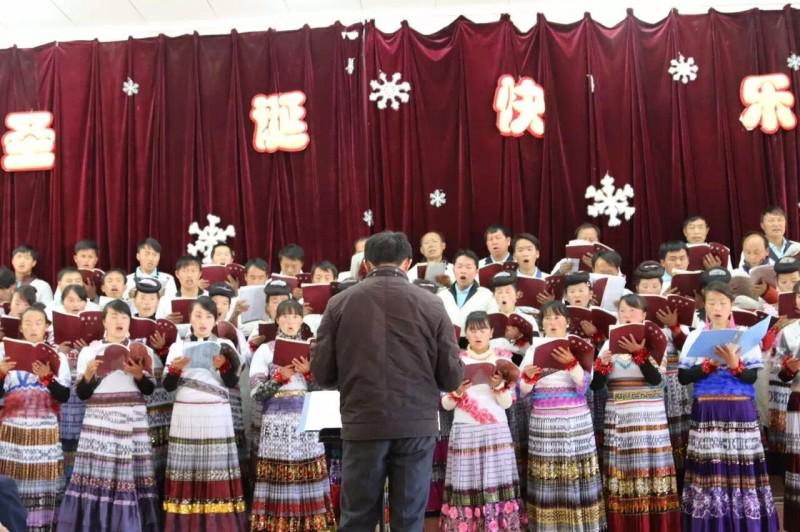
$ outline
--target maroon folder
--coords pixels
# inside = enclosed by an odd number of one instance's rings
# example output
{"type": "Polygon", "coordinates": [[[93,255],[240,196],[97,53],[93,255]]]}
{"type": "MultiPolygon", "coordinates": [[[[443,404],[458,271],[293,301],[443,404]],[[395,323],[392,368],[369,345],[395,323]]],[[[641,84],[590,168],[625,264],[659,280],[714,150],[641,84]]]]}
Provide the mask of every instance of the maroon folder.
{"type": "Polygon", "coordinates": [[[130,324],[129,333],[130,338],[135,339],[149,339],[156,331],[157,321],[152,319],[137,317],[133,317],[130,324]]]}
{"type": "Polygon", "coordinates": [[[569,259],[577,259],[579,266],[579,271],[590,271],[591,268],[583,262],[583,258],[586,254],[593,255],[598,252],[608,250],[613,251],[613,249],[606,245],[599,242],[589,243],[591,242],[578,241],[574,241],[574,243],[567,243],[565,250],[565,257],[569,259]]]}
{"type": "Polygon", "coordinates": [[[670,288],[676,288],[677,294],[694,299],[696,293],[701,291],[701,275],[703,272],[699,270],[693,271],[679,271],[675,270],[671,280],[670,288]]]}
{"type": "Polygon", "coordinates": [[[275,341],[273,360],[273,364],[284,367],[291,365],[294,359],[300,359],[304,358],[308,360],[310,356],[310,342],[293,340],[278,338],[275,341]]]}
{"type": "Polygon", "coordinates": [[[678,325],[690,326],[694,323],[695,299],[675,294],[666,295],[642,295],[647,301],[647,319],[657,323],[661,323],[657,316],[660,309],[666,312],[677,309],[678,325]]]}
{"type": "Polygon", "coordinates": [[[162,334],[165,338],[165,346],[171,346],[177,339],[178,333],[177,326],[173,323],[168,320],[164,319],[157,319],[156,322],[156,331],[162,334]]]}
{"type": "MultiPolygon", "coordinates": [[[[785,292],[779,294],[778,303],[779,316],[786,316],[792,319],[800,318],[800,312],[797,308],[796,303],[796,294],[793,292],[785,292]]],[[[3,323],[3,328],[5,331],[5,323],[3,323]]]]}
{"type": "Polygon", "coordinates": [[[101,362],[97,369],[96,374],[99,378],[103,378],[114,371],[124,371],[124,361],[131,358],[131,353],[125,346],[118,344],[110,344],[95,358],[101,362]]]}
{"type": "Polygon", "coordinates": [[[238,348],[238,335],[236,327],[228,321],[220,320],[216,324],[212,332],[219,338],[223,338],[229,340],[232,344],[238,348]]]}
{"type": "Polygon", "coordinates": [[[479,363],[465,364],[464,375],[464,380],[469,380],[471,385],[488,384],[492,375],[497,371],[497,368],[494,364],[486,362],[479,363]]]}
{"type": "Polygon", "coordinates": [[[275,340],[278,330],[277,323],[258,323],[258,336],[264,336],[267,342],[275,340]]]}
{"type": "Polygon", "coordinates": [[[56,350],[44,343],[33,344],[24,340],[18,340],[4,337],[3,342],[5,353],[5,359],[16,362],[15,370],[33,373],[32,367],[34,362],[49,363],[51,371],[57,375],[60,367],[60,361],[56,350]]]}
{"type": "Polygon", "coordinates": [[[272,273],[270,278],[274,280],[280,280],[286,283],[291,291],[292,291],[300,286],[300,282],[297,277],[291,276],[282,275],[272,273]]]}
{"type": "Polygon", "coordinates": [[[735,324],[738,326],[750,327],[761,321],[758,314],[753,311],[742,309],[732,309],[732,316],[735,324]]]}
{"type": "Polygon", "coordinates": [[[6,338],[16,339],[20,339],[20,318],[16,317],[8,316],[2,316],[0,319],[0,324],[2,327],[3,333],[6,338]]]}
{"type": "Polygon", "coordinates": [[[77,315],[68,314],[57,311],[53,311],[53,323],[54,341],[58,344],[65,342],[73,342],[78,340],[82,340],[88,344],[96,340],[102,339],[104,335],[104,327],[102,321],[102,313],[99,311],[85,311],[77,315]]]}
{"type": "Polygon", "coordinates": [[[240,286],[244,286],[246,284],[245,277],[245,269],[243,265],[236,263],[232,263],[226,266],[228,275],[235,279],[239,284],[240,286]]]}
{"type": "Polygon", "coordinates": [[[623,337],[633,336],[636,342],[640,342],[644,340],[646,348],[657,364],[661,363],[668,344],[667,339],[660,327],[655,322],[645,321],[644,323],[619,325],[611,328],[609,334],[609,349],[611,353],[622,354],[627,352],[619,343],[623,337]]]}
{"type": "Polygon", "coordinates": [[[730,254],[730,249],[719,243],[711,242],[713,243],[693,244],[688,244],[689,270],[705,270],[703,260],[706,255],[711,255],[715,256],[720,260],[722,268],[727,268],[729,262],[730,254]]]}
{"type": "Polygon", "coordinates": [[[318,283],[314,284],[302,284],[303,298],[303,302],[311,307],[313,314],[323,314],[330,298],[333,293],[333,288],[332,283],[318,283]]]}
{"type": "Polygon", "coordinates": [[[595,306],[588,308],[573,306],[568,306],[570,318],[570,329],[575,332],[580,336],[584,335],[580,326],[580,322],[585,320],[591,322],[606,338],[608,335],[609,327],[616,323],[617,317],[611,313],[600,307],[595,306]]]}
{"type": "Polygon", "coordinates": [[[480,268],[478,274],[480,286],[491,289],[492,287],[492,278],[498,273],[502,271],[515,272],[519,265],[515,262],[504,262],[502,263],[491,263],[480,268]]]}
{"type": "Polygon", "coordinates": [[[172,299],[171,304],[171,313],[180,313],[183,319],[182,324],[188,324],[190,320],[191,308],[197,298],[182,298],[181,297],[172,299]]]}
{"type": "Polygon", "coordinates": [[[537,299],[539,295],[545,292],[551,292],[556,300],[563,299],[563,277],[558,275],[542,279],[523,277],[517,277],[517,289],[521,294],[517,302],[517,306],[527,306],[539,309],[541,306],[537,299]]]}
{"type": "Polygon", "coordinates": [[[228,269],[226,266],[216,265],[206,265],[202,267],[201,277],[212,285],[218,283],[226,283],[229,275],[228,269]]]}
{"type": "Polygon", "coordinates": [[[103,270],[95,268],[96,269],[80,269],[79,271],[83,279],[84,284],[87,285],[92,284],[99,290],[103,282],[104,277],[105,273],[103,270]]]}

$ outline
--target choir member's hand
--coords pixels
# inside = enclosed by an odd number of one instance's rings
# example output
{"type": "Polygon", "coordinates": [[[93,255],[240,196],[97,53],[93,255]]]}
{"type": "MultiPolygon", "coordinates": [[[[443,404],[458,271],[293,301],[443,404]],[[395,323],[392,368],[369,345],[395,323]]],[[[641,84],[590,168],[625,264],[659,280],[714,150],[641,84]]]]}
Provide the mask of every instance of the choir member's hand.
{"type": "Polygon", "coordinates": [[[150,346],[156,351],[162,350],[165,345],[166,341],[165,335],[159,331],[155,331],[150,337],[149,340],[150,346]]]}
{"type": "Polygon", "coordinates": [[[503,381],[503,377],[501,373],[497,371],[489,377],[489,384],[492,389],[497,388],[503,381]]]}
{"type": "Polygon", "coordinates": [[[101,360],[95,359],[88,363],[83,376],[83,380],[88,383],[95,377],[97,370],[101,364],[101,360]]]}
{"type": "Polygon", "coordinates": [[[88,346],[88,345],[86,341],[82,339],[78,339],[73,342],[72,343],[74,349],[78,349],[79,350],[83,348],[88,346]]]}
{"type": "Polygon", "coordinates": [[[591,337],[595,335],[598,331],[597,327],[588,320],[583,320],[580,322],[580,326],[585,335],[591,337]]]}
{"type": "Polygon", "coordinates": [[[758,297],[760,297],[764,295],[768,288],[768,286],[764,281],[754,284],[754,291],[758,297]]]}
{"type": "Polygon", "coordinates": [[[89,280],[84,282],[84,286],[87,294],[88,299],[92,301],[97,301],[97,289],[95,284],[93,280],[89,279],[89,280]]]}
{"type": "Polygon", "coordinates": [[[598,357],[603,365],[608,365],[612,363],[613,358],[613,354],[608,350],[607,350],[602,353],[598,357]]]}
{"type": "Polygon", "coordinates": [[[703,258],[703,263],[704,269],[708,270],[717,267],[722,267],[722,263],[719,257],[715,255],[708,253],[703,258]]]}
{"type": "Polygon", "coordinates": [[[740,361],[739,348],[734,344],[727,344],[722,346],[715,346],[714,350],[717,355],[725,361],[728,368],[733,369],[738,367],[740,361]]]}
{"type": "Polygon", "coordinates": [[[510,325],[505,326],[505,338],[510,341],[513,342],[522,336],[520,332],[518,327],[510,325]]]}
{"type": "Polygon", "coordinates": [[[262,345],[266,340],[266,336],[262,335],[259,335],[254,337],[251,341],[252,345],[258,346],[262,345]]]}
{"type": "Polygon", "coordinates": [[[656,318],[666,327],[670,328],[678,324],[678,314],[677,309],[672,308],[668,307],[670,310],[659,309],[656,313],[656,318]]]}
{"type": "Polygon", "coordinates": [[[790,358],[786,360],[785,364],[786,366],[789,370],[790,371],[794,373],[800,371],[800,359],[798,358],[790,358]]]}
{"type": "Polygon", "coordinates": [[[785,316],[780,316],[773,327],[774,328],[778,331],[782,330],[785,327],[794,321],[794,320],[791,319],[784,315],[785,316]]]}
{"type": "Polygon", "coordinates": [[[283,379],[286,380],[290,379],[294,374],[295,372],[294,367],[291,365],[287,366],[283,366],[279,367],[279,372],[283,379]]]}
{"type": "Polygon", "coordinates": [[[37,360],[32,363],[32,370],[35,375],[41,379],[52,373],[49,362],[42,363],[41,361],[37,360]]]}
{"type": "Polygon", "coordinates": [[[572,271],[573,267],[573,263],[569,260],[565,260],[559,267],[557,272],[561,275],[566,275],[570,273],[572,271]]]}
{"type": "Polygon", "coordinates": [[[58,345],[58,351],[63,353],[65,354],[69,353],[72,349],[72,342],[66,341],[58,345]]]}
{"type": "Polygon", "coordinates": [[[205,279],[201,278],[198,283],[201,289],[203,290],[207,290],[210,285],[209,281],[205,279]]]}
{"type": "Polygon", "coordinates": [[[178,370],[183,370],[187,366],[188,366],[191,361],[190,357],[185,357],[181,356],[176,358],[170,362],[169,366],[178,370]]]}
{"type": "Polygon", "coordinates": [[[292,364],[295,371],[296,372],[304,375],[310,373],[311,369],[309,359],[302,357],[298,359],[297,358],[293,359],[292,364]]]}
{"type": "Polygon", "coordinates": [[[11,370],[13,370],[16,365],[16,361],[5,360],[0,361],[0,377],[4,378],[11,370]]]}
{"type": "Polygon", "coordinates": [[[590,305],[597,306],[599,305],[599,300],[598,302],[596,294],[593,293],[590,299],[590,305]]]}
{"type": "Polygon", "coordinates": [[[179,312],[175,312],[168,314],[166,317],[167,320],[172,322],[176,324],[180,324],[183,323],[183,315],[179,312]]]}
{"type": "Polygon", "coordinates": [[[448,275],[444,274],[441,274],[435,277],[435,281],[440,285],[444,286],[446,288],[450,288],[451,284],[452,286],[452,281],[448,275]]]}
{"type": "Polygon", "coordinates": [[[314,313],[311,305],[307,303],[304,303],[303,308],[303,314],[304,316],[309,315],[314,313]]]}
{"type": "Polygon", "coordinates": [[[645,348],[645,338],[641,342],[637,342],[634,336],[631,334],[620,339],[619,344],[626,352],[631,354],[645,348]]]}
{"type": "Polygon", "coordinates": [[[461,385],[455,390],[454,394],[457,396],[463,396],[466,391],[471,385],[470,380],[466,379],[462,381],[461,385]]]}
{"type": "Polygon", "coordinates": [[[238,279],[231,275],[227,275],[227,282],[234,292],[238,294],[239,289],[240,287],[238,279]]]}
{"type": "Polygon", "coordinates": [[[570,365],[575,359],[575,358],[570,349],[562,347],[553,350],[552,355],[553,359],[564,366],[570,365]]]}
{"type": "Polygon", "coordinates": [[[226,361],[225,355],[218,354],[214,356],[212,360],[214,368],[219,370],[225,363],[226,361]]]}
{"type": "Polygon", "coordinates": [[[529,365],[522,368],[523,373],[527,378],[532,379],[541,374],[543,370],[539,367],[534,365],[529,365]]]}
{"type": "Polygon", "coordinates": [[[555,300],[554,293],[549,289],[540,292],[537,296],[537,303],[543,305],[547,303],[555,300]]]}
{"type": "Polygon", "coordinates": [[[249,304],[247,301],[243,300],[238,300],[236,305],[235,306],[235,313],[237,314],[241,314],[249,310],[249,304]]]}
{"type": "Polygon", "coordinates": [[[592,257],[593,257],[592,253],[587,253],[583,255],[582,259],[581,259],[584,265],[591,269],[592,269],[592,257]]]}
{"type": "Polygon", "coordinates": [[[143,361],[126,358],[123,362],[123,368],[124,372],[134,377],[135,380],[141,380],[144,370],[143,365],[143,361]]]}

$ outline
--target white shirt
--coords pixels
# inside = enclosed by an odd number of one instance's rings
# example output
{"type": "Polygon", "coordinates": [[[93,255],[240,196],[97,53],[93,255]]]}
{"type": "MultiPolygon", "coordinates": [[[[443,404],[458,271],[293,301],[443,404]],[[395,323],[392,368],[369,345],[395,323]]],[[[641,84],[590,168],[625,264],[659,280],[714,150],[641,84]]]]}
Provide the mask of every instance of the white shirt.
{"type": "Polygon", "coordinates": [[[459,308],[453,295],[450,290],[441,290],[437,295],[441,298],[452,323],[460,328],[463,336],[464,332],[464,325],[467,317],[471,312],[478,311],[483,311],[491,314],[499,311],[497,303],[492,292],[486,288],[482,287],[478,287],[474,294],[459,308]]]}

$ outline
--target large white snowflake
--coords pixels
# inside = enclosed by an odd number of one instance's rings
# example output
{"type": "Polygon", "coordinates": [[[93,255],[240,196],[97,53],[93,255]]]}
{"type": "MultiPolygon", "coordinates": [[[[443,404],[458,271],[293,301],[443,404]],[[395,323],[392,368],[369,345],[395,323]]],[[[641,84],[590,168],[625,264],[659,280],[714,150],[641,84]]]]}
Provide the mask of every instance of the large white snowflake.
{"type": "Polygon", "coordinates": [[[441,189],[437,189],[429,194],[430,200],[430,204],[435,207],[439,208],[446,204],[446,193],[441,189]]]}
{"type": "Polygon", "coordinates": [[[608,215],[608,224],[610,227],[619,226],[621,222],[619,216],[624,216],[625,220],[629,220],[635,212],[635,207],[629,205],[629,199],[634,198],[634,191],[630,184],[626,184],[621,188],[617,188],[614,183],[615,179],[607,173],[600,182],[602,186],[598,189],[591,185],[588,186],[585,193],[585,198],[594,200],[594,203],[587,206],[587,211],[589,215],[596,218],[602,215],[608,215]]]}
{"type": "Polygon", "coordinates": [[[399,82],[402,76],[399,72],[395,72],[389,80],[385,73],[380,71],[378,80],[370,80],[370,86],[373,92],[369,96],[369,101],[377,101],[377,107],[382,110],[386,108],[389,103],[394,111],[399,109],[401,103],[407,103],[410,97],[408,93],[411,89],[410,83],[406,81],[399,82]]]}
{"type": "Polygon", "coordinates": [[[187,252],[192,255],[198,256],[202,254],[205,263],[210,263],[212,250],[215,244],[225,242],[228,237],[234,237],[236,234],[235,228],[230,224],[224,229],[218,226],[221,220],[218,216],[211,214],[207,214],[206,219],[209,224],[201,229],[196,221],[191,223],[188,230],[189,235],[197,235],[197,240],[193,243],[187,244],[187,252]]]}
{"type": "Polygon", "coordinates": [[[367,209],[363,214],[362,216],[362,220],[370,227],[374,225],[374,221],[373,212],[371,209],[367,209]]]}
{"type": "Polygon", "coordinates": [[[134,82],[129,76],[123,84],[122,90],[128,97],[138,94],[139,88],[139,83],[134,82]]]}
{"type": "Polygon", "coordinates": [[[796,71],[800,70],[800,57],[797,53],[792,53],[787,59],[787,66],[793,70],[796,71]]]}
{"type": "Polygon", "coordinates": [[[685,84],[696,79],[699,67],[695,62],[693,57],[686,58],[680,53],[678,57],[679,58],[670,60],[670,67],[667,72],[672,76],[673,81],[680,81],[685,84]]]}
{"type": "Polygon", "coordinates": [[[341,34],[343,40],[354,40],[358,39],[360,33],[356,30],[352,30],[350,31],[342,31],[341,34]]]}

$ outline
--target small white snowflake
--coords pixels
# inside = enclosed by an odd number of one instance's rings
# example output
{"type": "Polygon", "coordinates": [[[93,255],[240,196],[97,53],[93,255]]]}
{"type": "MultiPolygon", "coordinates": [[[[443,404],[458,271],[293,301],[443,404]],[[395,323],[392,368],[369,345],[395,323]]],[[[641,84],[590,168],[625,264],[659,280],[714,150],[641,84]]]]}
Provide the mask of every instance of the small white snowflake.
{"type": "Polygon", "coordinates": [[[122,91],[130,97],[138,93],[139,89],[139,84],[134,82],[129,76],[123,84],[122,91]]]}
{"type": "Polygon", "coordinates": [[[230,224],[224,229],[218,226],[221,219],[213,214],[207,214],[206,219],[209,224],[201,229],[197,222],[192,222],[189,227],[188,232],[191,235],[197,235],[197,239],[195,243],[191,243],[187,245],[187,252],[192,255],[198,256],[202,253],[204,260],[202,261],[208,265],[211,261],[211,253],[215,244],[225,242],[228,237],[234,237],[236,234],[235,228],[230,224]]]}
{"type": "Polygon", "coordinates": [[[686,58],[681,54],[679,54],[678,58],[670,61],[670,67],[667,72],[672,76],[673,81],[680,81],[685,84],[696,79],[699,66],[694,61],[693,57],[686,58]]]}
{"type": "Polygon", "coordinates": [[[343,40],[354,40],[358,39],[360,33],[356,30],[352,30],[350,31],[342,31],[341,34],[343,40]]]}
{"type": "Polygon", "coordinates": [[[352,75],[354,73],[355,65],[355,58],[350,56],[347,60],[347,64],[345,68],[346,71],[348,75],[352,75]]]}
{"type": "Polygon", "coordinates": [[[369,96],[369,101],[377,101],[377,107],[382,110],[386,108],[389,103],[394,111],[399,109],[401,103],[407,103],[410,97],[408,93],[411,89],[410,83],[406,81],[400,82],[402,75],[396,71],[389,80],[384,72],[379,71],[379,80],[370,80],[370,86],[373,92],[369,96]]]}
{"type": "Polygon", "coordinates": [[[585,198],[594,200],[594,204],[588,205],[587,210],[589,215],[596,218],[602,215],[608,216],[608,224],[610,227],[619,226],[621,222],[619,216],[624,216],[625,220],[629,220],[635,212],[635,207],[629,205],[629,199],[634,198],[634,191],[630,184],[626,184],[621,189],[614,186],[615,179],[607,173],[600,182],[602,186],[598,189],[591,185],[588,186],[585,193],[585,198]]]}
{"type": "Polygon", "coordinates": [[[374,221],[373,212],[370,208],[363,212],[362,219],[366,224],[367,226],[371,227],[374,225],[374,221]]]}
{"type": "Polygon", "coordinates": [[[792,53],[787,59],[787,66],[791,69],[795,71],[800,70],[800,57],[797,53],[792,53]]]}
{"type": "Polygon", "coordinates": [[[441,189],[437,189],[429,194],[430,200],[430,204],[435,207],[439,208],[446,204],[446,193],[441,189]]]}

